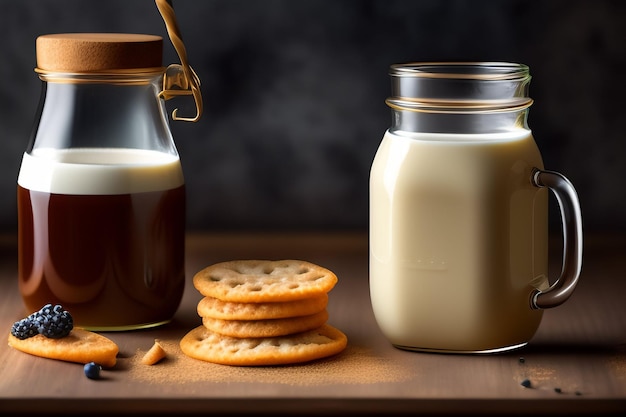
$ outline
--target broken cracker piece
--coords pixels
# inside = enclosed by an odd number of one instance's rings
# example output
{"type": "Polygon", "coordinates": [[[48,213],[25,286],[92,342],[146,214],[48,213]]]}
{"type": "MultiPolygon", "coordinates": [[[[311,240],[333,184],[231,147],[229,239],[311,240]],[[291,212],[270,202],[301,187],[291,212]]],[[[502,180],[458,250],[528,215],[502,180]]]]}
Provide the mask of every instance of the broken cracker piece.
{"type": "Polygon", "coordinates": [[[104,367],[108,368],[113,367],[116,363],[116,359],[119,349],[116,343],[104,336],[84,329],[74,328],[67,337],[56,339],[48,338],[40,334],[34,336],[23,340],[17,338],[10,333],[8,337],[8,344],[13,348],[32,355],[53,359],[71,362],[83,363],[94,362],[104,367]]]}
{"type": "Polygon", "coordinates": [[[161,360],[166,357],[166,353],[164,349],[157,339],[155,339],[153,346],[145,353],[141,360],[141,363],[147,365],[153,365],[157,363],[161,360]]]}

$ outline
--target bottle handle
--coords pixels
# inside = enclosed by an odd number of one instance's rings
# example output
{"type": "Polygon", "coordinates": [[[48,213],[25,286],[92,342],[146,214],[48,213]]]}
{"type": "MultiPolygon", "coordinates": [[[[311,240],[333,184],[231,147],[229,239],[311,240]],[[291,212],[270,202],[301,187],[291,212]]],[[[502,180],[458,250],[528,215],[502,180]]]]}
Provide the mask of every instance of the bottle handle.
{"type": "Polygon", "coordinates": [[[203,106],[200,88],[200,79],[188,62],[186,50],[180,32],[176,19],[173,7],[170,0],[155,0],[156,5],[166,25],[168,35],[181,61],[181,64],[170,64],[163,77],[163,88],[158,97],[168,100],[174,97],[184,95],[192,95],[194,99],[196,107],[196,114],[192,117],[184,117],[178,116],[178,109],[175,109],[172,114],[173,120],[193,122],[198,121],[202,113],[203,106]]]}
{"type": "Polygon", "coordinates": [[[549,188],[554,194],[557,199],[561,214],[563,237],[563,257],[560,277],[545,291],[535,290],[531,297],[531,306],[535,309],[543,309],[555,307],[566,301],[572,294],[578,281],[582,265],[582,252],[583,242],[581,210],[577,194],[574,187],[566,177],[557,172],[535,169],[532,175],[533,186],[549,188]]]}

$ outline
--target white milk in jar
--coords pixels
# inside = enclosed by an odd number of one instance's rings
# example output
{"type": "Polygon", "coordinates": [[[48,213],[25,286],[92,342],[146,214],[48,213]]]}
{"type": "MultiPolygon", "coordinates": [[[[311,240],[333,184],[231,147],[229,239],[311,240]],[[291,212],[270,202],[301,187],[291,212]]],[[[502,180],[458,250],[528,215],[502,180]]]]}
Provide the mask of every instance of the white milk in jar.
{"type": "Polygon", "coordinates": [[[386,133],[372,167],[371,197],[372,211],[382,220],[371,223],[371,274],[381,277],[371,283],[372,302],[378,318],[393,344],[434,349],[444,345],[453,350],[482,349],[485,344],[495,347],[525,342],[536,331],[543,310],[529,309],[529,295],[534,287],[547,288],[547,190],[534,187],[529,180],[532,168],[542,165],[541,158],[529,131],[521,130],[505,134],[477,135],[422,134],[403,136],[386,133]],[[498,294],[503,292],[519,302],[504,304],[498,294]],[[384,279],[386,273],[394,274],[395,279],[384,279]]]}

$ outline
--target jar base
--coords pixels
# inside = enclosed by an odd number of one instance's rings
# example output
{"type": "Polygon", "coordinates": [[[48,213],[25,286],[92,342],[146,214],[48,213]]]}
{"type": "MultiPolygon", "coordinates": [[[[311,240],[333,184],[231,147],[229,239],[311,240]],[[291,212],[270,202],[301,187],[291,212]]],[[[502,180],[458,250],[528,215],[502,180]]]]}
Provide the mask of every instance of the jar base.
{"type": "Polygon", "coordinates": [[[140,330],[163,326],[171,322],[173,319],[161,320],[163,321],[145,323],[126,325],[101,326],[95,325],[77,325],[76,327],[95,332],[118,332],[127,331],[140,330]]]}
{"type": "Polygon", "coordinates": [[[523,342],[523,343],[507,346],[496,348],[487,349],[481,350],[461,350],[445,349],[427,348],[407,346],[393,344],[393,346],[399,349],[417,352],[432,353],[460,354],[494,354],[508,352],[514,350],[520,349],[528,344],[528,342],[523,342]]]}

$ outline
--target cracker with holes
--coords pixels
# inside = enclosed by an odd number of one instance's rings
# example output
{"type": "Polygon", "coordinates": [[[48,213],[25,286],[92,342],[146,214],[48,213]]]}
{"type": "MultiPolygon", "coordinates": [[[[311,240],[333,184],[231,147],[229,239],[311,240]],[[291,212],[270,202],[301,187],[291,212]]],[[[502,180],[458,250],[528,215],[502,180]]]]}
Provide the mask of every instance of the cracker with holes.
{"type": "Polygon", "coordinates": [[[201,299],[197,306],[197,311],[199,316],[225,320],[263,320],[305,316],[321,312],[327,307],[328,301],[328,294],[324,293],[322,295],[300,300],[281,302],[249,303],[241,303],[224,301],[211,297],[205,297],[201,299]]]}
{"type": "Polygon", "coordinates": [[[223,335],[242,338],[267,337],[283,336],[295,333],[299,333],[317,328],[323,325],[328,320],[328,314],[326,310],[311,315],[287,318],[260,320],[227,320],[204,317],[202,321],[203,325],[210,330],[223,335]]]}
{"type": "Polygon", "coordinates": [[[333,272],[323,267],[306,261],[296,260],[234,260],[211,265],[196,273],[193,278],[193,285],[203,296],[216,298],[223,301],[247,303],[280,302],[298,300],[319,296],[330,291],[337,282],[337,277],[333,272]]]}
{"type": "Polygon", "coordinates": [[[305,332],[284,336],[264,338],[234,338],[216,333],[203,326],[199,326],[191,330],[181,339],[180,346],[183,353],[192,358],[219,364],[238,366],[265,366],[301,363],[319,359],[335,355],[343,351],[347,344],[347,336],[339,330],[325,323],[319,328],[305,332]]]}

